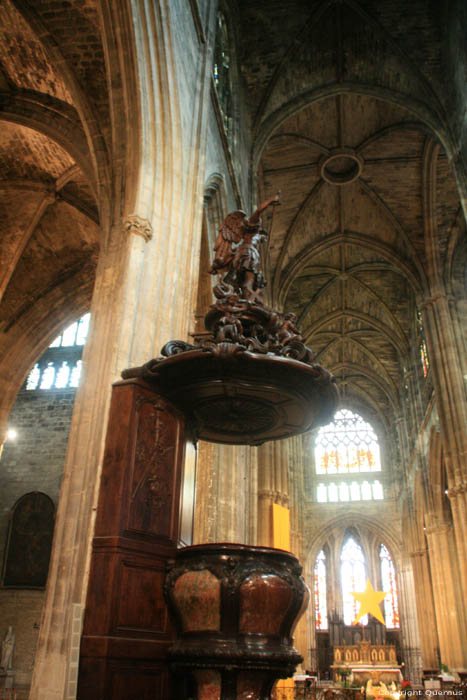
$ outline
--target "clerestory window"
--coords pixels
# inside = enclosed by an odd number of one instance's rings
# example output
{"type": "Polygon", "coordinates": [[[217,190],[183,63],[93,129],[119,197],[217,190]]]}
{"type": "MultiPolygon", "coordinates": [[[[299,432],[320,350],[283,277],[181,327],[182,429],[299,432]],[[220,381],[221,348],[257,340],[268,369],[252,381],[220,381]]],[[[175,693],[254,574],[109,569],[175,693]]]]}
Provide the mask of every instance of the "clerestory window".
{"type": "Polygon", "coordinates": [[[225,132],[230,143],[232,136],[232,96],[231,61],[228,30],[226,19],[223,13],[219,11],[217,17],[217,27],[214,52],[213,79],[221,113],[225,132]]]}
{"type": "Polygon", "coordinates": [[[383,498],[383,486],[380,480],[369,476],[381,472],[380,450],[377,436],[371,425],[359,415],[347,409],[342,409],[335,414],[333,422],[320,429],[315,442],[315,470],[317,475],[322,477],[316,487],[316,500],[321,503],[379,500],[383,498]]]}
{"type": "Polygon", "coordinates": [[[75,388],[79,386],[82,364],[82,350],[87,338],[91,314],[87,313],[77,321],[70,325],[58,336],[54,339],[49,348],[31,370],[27,378],[25,388],[29,391],[39,389],[43,390],[56,389],[75,388]]]}

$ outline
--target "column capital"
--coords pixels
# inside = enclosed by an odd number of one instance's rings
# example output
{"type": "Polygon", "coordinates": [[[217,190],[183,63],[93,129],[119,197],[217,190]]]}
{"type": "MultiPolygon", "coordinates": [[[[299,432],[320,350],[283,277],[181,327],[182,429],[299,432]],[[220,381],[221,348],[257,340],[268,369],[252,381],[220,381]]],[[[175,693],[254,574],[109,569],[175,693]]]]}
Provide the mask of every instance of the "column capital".
{"type": "Polygon", "coordinates": [[[425,531],[425,535],[438,534],[447,533],[452,530],[452,524],[448,523],[437,523],[430,526],[426,526],[425,531]]]}
{"type": "Polygon", "coordinates": [[[450,499],[455,497],[460,494],[466,493],[467,491],[467,481],[463,481],[450,488],[447,490],[447,494],[450,499]]]}
{"type": "Polygon", "coordinates": [[[264,489],[260,489],[262,490],[258,490],[258,498],[264,500],[268,499],[272,501],[274,496],[274,492],[272,490],[264,489]]]}
{"type": "Polygon", "coordinates": [[[128,216],[123,222],[123,226],[126,231],[130,234],[134,234],[143,237],[146,242],[152,239],[153,234],[153,230],[150,221],[139,216],[135,214],[128,216]]]}
{"type": "Polygon", "coordinates": [[[455,299],[453,295],[442,292],[438,292],[429,297],[428,297],[420,302],[419,305],[420,310],[423,310],[429,306],[433,306],[434,305],[441,300],[445,300],[449,303],[455,302],[455,299]]]}

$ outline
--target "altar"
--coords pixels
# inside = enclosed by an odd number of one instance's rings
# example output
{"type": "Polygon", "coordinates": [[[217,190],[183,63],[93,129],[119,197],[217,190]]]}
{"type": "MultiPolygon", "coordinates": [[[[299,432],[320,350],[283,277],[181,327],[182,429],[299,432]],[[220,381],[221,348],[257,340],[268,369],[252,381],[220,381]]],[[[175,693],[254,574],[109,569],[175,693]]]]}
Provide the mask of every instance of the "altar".
{"type": "Polygon", "coordinates": [[[334,645],[334,658],[332,668],[334,681],[342,681],[346,680],[363,685],[369,681],[386,684],[391,683],[399,684],[402,680],[402,675],[397,660],[396,648],[392,645],[374,644],[367,641],[362,641],[353,645],[334,645]]]}

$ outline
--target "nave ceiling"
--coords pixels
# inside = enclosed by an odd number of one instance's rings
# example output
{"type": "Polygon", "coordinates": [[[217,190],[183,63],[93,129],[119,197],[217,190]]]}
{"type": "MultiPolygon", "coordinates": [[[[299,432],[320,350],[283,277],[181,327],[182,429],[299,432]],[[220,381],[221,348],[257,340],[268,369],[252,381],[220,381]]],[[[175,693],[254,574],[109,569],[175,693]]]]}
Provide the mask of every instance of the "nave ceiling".
{"type": "Polygon", "coordinates": [[[418,344],[421,339],[417,313],[433,291],[433,280],[439,277],[451,291],[453,265],[460,255],[465,265],[464,220],[442,130],[445,117],[440,99],[441,43],[435,8],[417,2],[408,8],[399,2],[344,2],[287,3],[239,2],[242,25],[240,60],[257,141],[253,147],[260,201],[281,191],[282,205],[275,211],[268,251],[268,277],[273,301],[296,315],[303,334],[317,354],[317,361],[336,375],[343,400],[388,430],[402,412],[407,396],[407,373],[415,369],[424,385],[418,344]],[[431,227],[435,230],[438,262],[428,242],[431,227]],[[418,31],[418,41],[413,43],[413,32],[418,31]]]}

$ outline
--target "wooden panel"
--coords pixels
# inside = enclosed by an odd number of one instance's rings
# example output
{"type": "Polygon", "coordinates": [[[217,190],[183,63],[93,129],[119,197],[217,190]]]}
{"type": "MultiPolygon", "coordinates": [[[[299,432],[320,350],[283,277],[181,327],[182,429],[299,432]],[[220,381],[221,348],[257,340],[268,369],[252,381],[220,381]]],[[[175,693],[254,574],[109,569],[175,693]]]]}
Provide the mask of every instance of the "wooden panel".
{"type": "Polygon", "coordinates": [[[78,700],[143,700],[147,698],[165,700],[168,696],[168,669],[165,658],[174,636],[163,594],[163,586],[167,561],[175,556],[179,533],[182,467],[185,453],[184,418],[170,403],[140,380],[118,383],[113,390],[102,475],[81,648],[78,700]]]}
{"type": "Polygon", "coordinates": [[[121,563],[119,604],[116,619],[116,632],[134,633],[141,632],[148,634],[158,632],[167,633],[168,618],[167,611],[163,596],[163,584],[165,576],[165,566],[149,568],[126,561],[121,563]]]}
{"type": "Polygon", "coordinates": [[[162,665],[150,667],[144,666],[128,667],[126,668],[119,664],[118,666],[112,664],[110,673],[109,686],[112,700],[152,700],[167,697],[168,689],[168,673],[166,668],[162,665]]]}
{"type": "Polygon", "coordinates": [[[136,400],[136,409],[132,431],[136,436],[131,457],[132,464],[129,497],[129,507],[126,526],[129,531],[150,534],[176,541],[178,530],[178,513],[179,503],[175,495],[178,491],[181,473],[181,457],[180,418],[169,403],[159,397],[139,395],[136,400]]]}

